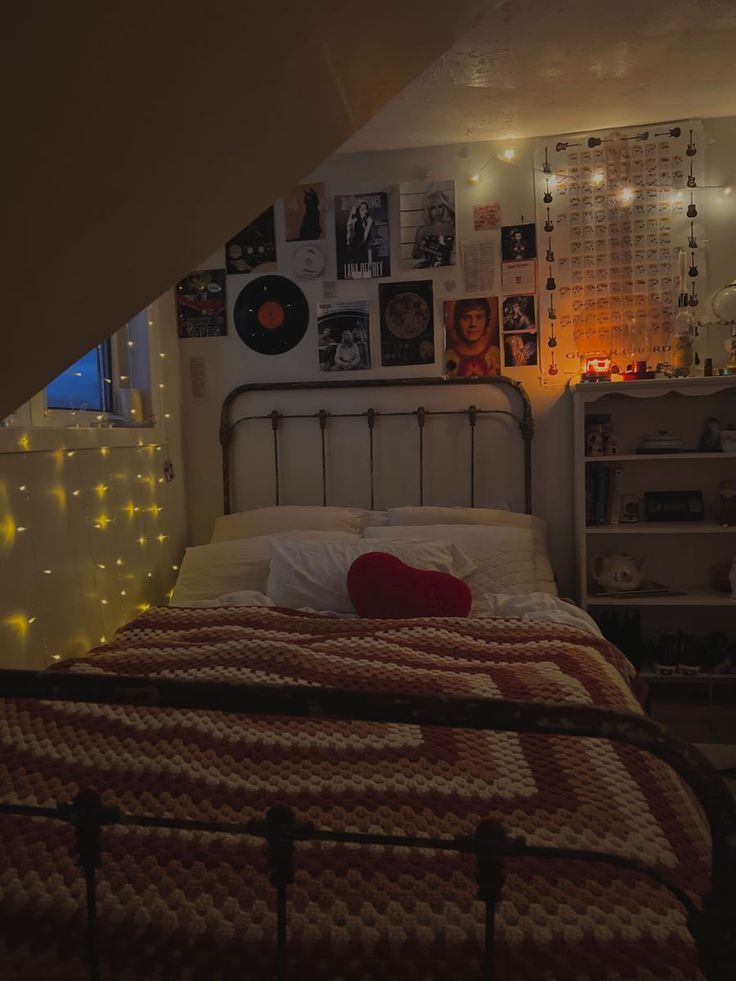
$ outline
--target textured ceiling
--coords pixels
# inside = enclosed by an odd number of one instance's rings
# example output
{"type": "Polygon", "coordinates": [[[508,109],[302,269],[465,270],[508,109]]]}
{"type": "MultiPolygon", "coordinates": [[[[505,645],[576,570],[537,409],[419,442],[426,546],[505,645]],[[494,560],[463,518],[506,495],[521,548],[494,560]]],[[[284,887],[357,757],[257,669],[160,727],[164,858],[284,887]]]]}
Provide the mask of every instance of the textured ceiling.
{"type": "Polygon", "coordinates": [[[736,114],[736,0],[545,0],[489,0],[487,14],[477,28],[466,34],[342,147],[344,152],[424,146],[582,131],[687,117],[710,117],[736,114]]]}

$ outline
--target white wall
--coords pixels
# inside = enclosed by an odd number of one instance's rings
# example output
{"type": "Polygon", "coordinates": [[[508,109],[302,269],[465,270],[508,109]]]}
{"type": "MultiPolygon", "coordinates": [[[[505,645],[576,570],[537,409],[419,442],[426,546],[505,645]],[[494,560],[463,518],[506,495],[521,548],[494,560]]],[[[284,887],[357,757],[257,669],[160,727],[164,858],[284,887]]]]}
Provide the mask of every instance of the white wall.
{"type": "MultiPolygon", "coordinates": [[[[496,156],[505,144],[488,143],[333,156],[305,180],[324,181],[328,195],[386,190],[391,193],[393,280],[432,277],[434,281],[437,362],[433,366],[398,369],[374,368],[355,376],[365,378],[442,373],[441,299],[465,295],[461,267],[416,271],[398,269],[398,182],[455,177],[458,241],[485,238],[499,233],[472,231],[472,204],[500,201],[504,224],[534,217],[532,158],[536,141],[514,142],[517,154],[514,164],[501,163],[496,156]],[[478,185],[468,180],[487,161],[478,185]]],[[[232,307],[242,287],[252,276],[228,276],[229,335],[223,338],[181,340],[185,457],[187,462],[189,519],[194,543],[208,541],[214,519],[221,512],[220,449],[217,438],[221,399],[239,383],[296,380],[319,380],[328,377],[318,370],[315,304],[323,298],[323,281],[298,281],[310,303],[312,318],[306,337],[296,348],[279,358],[256,354],[240,340],[232,324],[232,307]],[[205,359],[207,398],[191,398],[188,361],[193,357],[205,359]]],[[[551,553],[563,593],[572,593],[574,581],[572,518],[572,435],[571,402],[563,380],[543,379],[536,368],[505,369],[505,373],[523,382],[531,397],[536,423],[534,446],[534,511],[548,521],[551,553]]],[[[701,304],[697,314],[708,317],[710,291],[736,275],[736,193],[725,197],[719,189],[700,193],[699,204],[707,196],[705,211],[709,237],[707,245],[710,283],[700,285],[701,304]]],[[[736,119],[711,120],[705,125],[708,184],[736,183],[736,119]]],[[[339,283],[339,299],[368,298],[372,306],[372,362],[381,364],[378,337],[378,281],[339,283]]],[[[278,272],[293,278],[291,258],[299,243],[284,243],[282,205],[277,203],[278,272]]],[[[328,280],[335,278],[334,232],[331,215],[327,217],[328,280]]],[[[200,263],[203,268],[224,267],[224,248],[200,263]]]]}
{"type": "Polygon", "coordinates": [[[43,669],[56,658],[83,654],[148,605],[163,602],[174,581],[187,536],[181,439],[178,349],[170,306],[163,300],[149,307],[152,400],[159,422],[151,428],[0,428],[0,668],[43,669]],[[163,461],[168,458],[174,463],[175,480],[163,480],[163,461]]]}

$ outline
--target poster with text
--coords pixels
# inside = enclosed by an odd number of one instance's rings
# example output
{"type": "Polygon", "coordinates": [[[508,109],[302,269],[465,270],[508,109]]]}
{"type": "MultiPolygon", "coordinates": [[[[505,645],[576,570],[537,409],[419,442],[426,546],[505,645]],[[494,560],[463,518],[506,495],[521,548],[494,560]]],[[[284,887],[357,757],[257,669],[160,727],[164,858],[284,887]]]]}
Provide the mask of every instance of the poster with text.
{"type": "Polygon", "coordinates": [[[434,339],[433,286],[431,280],[379,284],[381,347],[381,362],[383,366],[397,366],[434,363],[435,358],[434,339]]]}
{"type": "Polygon", "coordinates": [[[385,191],[353,195],[342,194],[335,197],[336,260],[338,280],[370,279],[387,277],[391,275],[390,255],[388,195],[385,191]]]}
{"type": "MultiPolygon", "coordinates": [[[[227,274],[249,273],[259,266],[270,264],[274,272],[276,267],[276,251],[273,207],[271,206],[225,244],[227,274]]],[[[270,269],[259,270],[265,272],[270,269]]]]}
{"type": "Polygon", "coordinates": [[[443,306],[445,335],[445,367],[447,375],[460,377],[500,375],[499,316],[499,299],[493,295],[445,301],[443,306]]]}
{"type": "Polygon", "coordinates": [[[287,241],[313,241],[325,238],[325,228],[324,215],[326,202],[323,183],[314,183],[303,185],[297,185],[284,195],[284,208],[285,236],[287,241]]]}
{"type": "Polygon", "coordinates": [[[403,268],[432,268],[455,265],[456,258],[455,183],[452,179],[446,181],[401,183],[400,190],[401,259],[403,268]]]}
{"type": "Polygon", "coordinates": [[[225,270],[220,269],[198,270],[191,273],[178,283],[176,289],[178,334],[179,338],[196,338],[218,336],[224,336],[226,332],[225,270]]]}

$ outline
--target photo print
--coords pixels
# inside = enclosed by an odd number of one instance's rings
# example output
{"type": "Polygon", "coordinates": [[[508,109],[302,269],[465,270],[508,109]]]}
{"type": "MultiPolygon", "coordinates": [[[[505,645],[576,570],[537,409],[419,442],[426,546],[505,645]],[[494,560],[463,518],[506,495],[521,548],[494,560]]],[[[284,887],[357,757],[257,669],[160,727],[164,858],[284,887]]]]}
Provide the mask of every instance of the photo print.
{"type": "Polygon", "coordinates": [[[383,192],[354,195],[336,195],[335,200],[336,256],[337,276],[339,280],[367,279],[388,277],[391,273],[388,204],[388,194],[383,192]]]}
{"type": "Polygon", "coordinates": [[[381,347],[381,362],[383,366],[397,366],[434,363],[435,358],[434,341],[433,287],[431,279],[425,281],[379,284],[381,347]]]}
{"type": "Polygon", "coordinates": [[[502,315],[504,332],[517,331],[536,331],[535,302],[535,295],[514,295],[504,297],[502,315]]]}
{"type": "Polygon", "coordinates": [[[401,259],[402,268],[432,268],[455,265],[456,259],[455,180],[403,183],[400,187],[401,259]]]}
{"type": "Polygon", "coordinates": [[[520,332],[518,333],[504,334],[503,342],[504,350],[504,367],[517,367],[534,366],[538,364],[538,346],[536,333],[520,332]]]}
{"type": "Polygon", "coordinates": [[[502,226],[502,261],[519,261],[533,259],[537,257],[536,238],[536,228],[534,223],[522,223],[517,225],[502,226]]]}
{"type": "Polygon", "coordinates": [[[499,302],[496,296],[485,296],[446,301],[443,306],[445,334],[445,367],[447,375],[460,377],[500,375],[499,314],[499,302]]]}
{"type": "Polygon", "coordinates": [[[287,242],[320,240],[325,238],[324,214],[326,207],[324,184],[320,183],[296,185],[284,195],[285,238],[287,242]]]}
{"type": "Polygon", "coordinates": [[[176,292],[178,333],[179,338],[190,338],[220,336],[226,335],[225,288],[225,272],[221,269],[213,270],[197,270],[192,272],[177,284],[176,292]]]}
{"type": "Polygon", "coordinates": [[[227,242],[225,250],[226,256],[226,270],[228,274],[249,273],[259,266],[269,263],[275,272],[276,254],[274,219],[274,210],[272,206],[265,210],[262,214],[227,242]]]}
{"type": "Polygon", "coordinates": [[[370,353],[369,304],[366,299],[349,302],[318,304],[318,341],[319,367],[321,371],[344,371],[368,369],[371,363],[370,353]]]}

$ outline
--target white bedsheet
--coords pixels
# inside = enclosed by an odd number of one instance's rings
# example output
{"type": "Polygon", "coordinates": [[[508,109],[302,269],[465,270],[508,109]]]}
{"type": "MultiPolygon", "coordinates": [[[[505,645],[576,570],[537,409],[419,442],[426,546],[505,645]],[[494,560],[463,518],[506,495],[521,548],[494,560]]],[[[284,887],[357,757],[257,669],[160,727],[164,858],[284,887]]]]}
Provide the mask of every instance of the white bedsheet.
{"type": "MultiPolygon", "coordinates": [[[[521,595],[513,595],[500,593],[486,594],[484,598],[486,606],[478,609],[474,616],[486,616],[559,623],[570,625],[597,636],[602,636],[598,626],[587,613],[570,602],[545,592],[533,592],[521,595]]],[[[175,605],[191,607],[245,606],[276,606],[273,600],[263,593],[249,590],[244,590],[224,594],[214,599],[192,601],[175,605]]],[[[329,611],[316,611],[303,607],[302,612],[320,612],[325,615],[354,617],[356,614],[337,613],[329,611]]]]}

